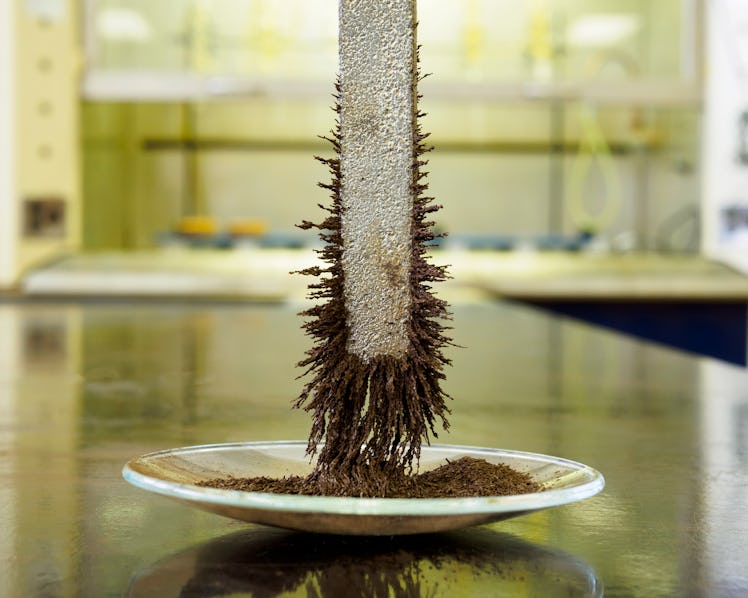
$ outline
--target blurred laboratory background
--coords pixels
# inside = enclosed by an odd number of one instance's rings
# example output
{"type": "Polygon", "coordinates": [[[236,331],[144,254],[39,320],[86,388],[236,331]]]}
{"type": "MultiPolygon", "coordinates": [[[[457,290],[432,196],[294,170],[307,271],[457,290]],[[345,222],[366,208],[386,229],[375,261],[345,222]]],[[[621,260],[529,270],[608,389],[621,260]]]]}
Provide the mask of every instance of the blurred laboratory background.
{"type": "MultiPolygon", "coordinates": [[[[509,548],[520,551],[522,595],[582,595],[641,596],[736,596],[748,594],[745,506],[748,502],[748,57],[748,3],[743,0],[418,0],[423,129],[430,132],[429,191],[444,208],[435,214],[436,229],[447,234],[430,248],[432,262],[448,265],[452,278],[435,290],[452,304],[455,341],[445,387],[454,398],[452,432],[439,441],[542,452],[580,460],[602,470],[609,484],[601,495],[582,504],[522,518],[500,528],[527,541],[521,550],[497,533],[485,558],[498,563],[509,548]],[[541,546],[561,550],[565,571],[578,570],[593,590],[556,592],[535,583],[541,546]]],[[[329,142],[338,45],[337,0],[0,0],[0,595],[118,596],[161,573],[174,583],[176,567],[160,560],[240,527],[126,487],[118,472],[126,460],[151,450],[217,442],[306,438],[309,415],[289,407],[303,385],[294,366],[309,346],[296,313],[308,305],[306,277],[288,273],[314,264],[320,240],[295,225],[323,218],[328,170],[313,157],[332,155],[329,142]]],[[[498,595],[494,581],[461,564],[456,575],[431,567],[425,581],[449,595],[498,595]]],[[[211,553],[208,544],[180,560],[187,579],[211,553]]],[[[301,555],[295,571],[315,570],[301,555]]]]}
{"type": "MultiPolygon", "coordinates": [[[[431,75],[421,85],[424,128],[432,133],[430,189],[445,206],[437,225],[451,234],[447,244],[482,249],[512,248],[519,244],[573,246],[579,233],[594,233],[611,248],[698,252],[700,84],[696,71],[695,17],[686,1],[528,2],[426,0],[419,5],[419,37],[423,72],[431,75]]],[[[83,75],[80,135],[82,155],[82,247],[89,250],[138,250],[163,245],[179,230],[208,238],[218,244],[252,236],[260,243],[313,243],[292,231],[294,224],[316,215],[316,203],[326,197],[314,184],[328,175],[310,156],[329,153],[329,145],[317,138],[332,129],[331,97],[337,66],[337,3],[324,0],[181,2],[160,3],[108,1],[92,3],[88,17],[87,73],[83,75]]]]}
{"type": "MultiPolygon", "coordinates": [[[[5,92],[15,100],[5,117],[12,122],[12,188],[3,191],[4,232],[2,284],[34,292],[89,293],[112,288],[71,276],[67,282],[37,274],[53,261],[78,256],[66,266],[77,273],[98,267],[139,269],[132,257],[146,253],[149,264],[168,248],[183,246],[204,250],[189,255],[198,262],[214,249],[311,247],[317,240],[293,227],[304,219],[319,218],[318,205],[327,195],[314,184],[328,175],[312,156],[329,154],[330,146],[318,137],[333,128],[332,95],[337,66],[337,3],[326,0],[174,0],[153,3],[145,0],[29,1],[21,4],[12,16],[16,35],[3,38],[14,59],[5,92]],[[82,258],[108,255],[107,263],[82,258]]],[[[421,57],[424,128],[432,133],[429,187],[443,207],[436,226],[448,234],[443,249],[510,251],[541,250],[699,255],[704,241],[702,142],[705,46],[701,2],[694,0],[544,0],[517,2],[507,0],[419,1],[421,57]]],[[[232,259],[225,251],[215,264],[232,259]]],[[[727,15],[720,26],[733,27],[727,15]]]]}
{"type": "MultiPolygon", "coordinates": [[[[436,230],[448,234],[432,247],[437,260],[452,265],[453,283],[443,291],[525,300],[690,349],[715,325],[693,303],[718,303],[717,311],[744,311],[748,208],[745,191],[748,186],[748,46],[742,26],[748,16],[741,2],[685,0],[467,0],[460,2],[421,0],[418,5],[421,52],[423,128],[430,132],[429,190],[444,207],[436,216],[436,230]],[[697,324],[686,340],[621,321],[620,300],[633,311],[648,302],[673,303],[697,324]]],[[[3,110],[3,139],[0,252],[0,288],[16,295],[41,297],[204,297],[272,301],[303,300],[306,280],[287,274],[314,261],[318,237],[295,226],[304,220],[320,220],[328,192],[315,185],[329,176],[313,156],[330,156],[331,145],[322,138],[334,127],[333,94],[337,65],[337,3],[329,0],[174,0],[156,3],[143,0],[28,0],[5,14],[3,110]]],[[[745,359],[745,332],[729,324],[728,352],[745,359]]]]}

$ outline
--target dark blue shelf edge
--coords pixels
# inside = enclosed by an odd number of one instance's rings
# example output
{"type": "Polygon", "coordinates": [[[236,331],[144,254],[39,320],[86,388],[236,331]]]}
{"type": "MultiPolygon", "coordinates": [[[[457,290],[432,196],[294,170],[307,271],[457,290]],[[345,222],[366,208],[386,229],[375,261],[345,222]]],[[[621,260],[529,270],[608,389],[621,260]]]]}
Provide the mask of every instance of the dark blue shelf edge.
{"type": "Polygon", "coordinates": [[[710,357],[744,367],[748,360],[747,350],[748,336],[748,303],[739,300],[713,301],[630,300],[626,301],[591,300],[552,300],[522,299],[521,302],[564,316],[596,325],[694,354],[710,357]]]}

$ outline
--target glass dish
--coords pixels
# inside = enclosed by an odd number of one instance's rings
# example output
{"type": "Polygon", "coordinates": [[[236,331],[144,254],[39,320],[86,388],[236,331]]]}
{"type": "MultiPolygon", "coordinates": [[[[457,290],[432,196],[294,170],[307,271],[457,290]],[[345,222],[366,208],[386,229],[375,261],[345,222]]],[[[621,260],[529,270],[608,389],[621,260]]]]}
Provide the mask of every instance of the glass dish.
{"type": "Polygon", "coordinates": [[[281,441],[220,444],[171,449],[145,455],[127,462],[123,470],[124,479],[138,487],[217,514],[249,522],[308,532],[355,535],[394,535],[437,532],[483,524],[581,500],[597,494],[604,486],[604,478],[599,472],[583,464],[553,456],[499,449],[445,445],[422,446],[420,471],[429,470],[464,456],[484,459],[492,463],[502,463],[529,474],[545,488],[542,492],[508,496],[426,499],[329,497],[259,493],[198,487],[198,481],[222,477],[235,477],[305,475],[314,467],[305,454],[306,441],[281,441]]]}

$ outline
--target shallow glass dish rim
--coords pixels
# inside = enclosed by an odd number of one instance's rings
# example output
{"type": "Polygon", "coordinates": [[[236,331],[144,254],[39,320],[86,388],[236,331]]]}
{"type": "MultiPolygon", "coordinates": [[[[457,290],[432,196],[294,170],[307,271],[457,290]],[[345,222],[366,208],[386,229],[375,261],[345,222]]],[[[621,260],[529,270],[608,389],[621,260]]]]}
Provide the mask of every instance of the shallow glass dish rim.
{"type": "Polygon", "coordinates": [[[193,453],[240,449],[255,450],[290,447],[306,447],[306,441],[282,441],[236,442],[188,446],[151,452],[131,460],[122,468],[122,475],[127,482],[144,490],[176,499],[234,507],[301,513],[322,513],[342,515],[399,516],[431,516],[482,513],[507,513],[539,510],[579,501],[593,496],[601,491],[605,484],[604,475],[591,467],[565,458],[530,452],[461,445],[434,444],[422,446],[422,458],[432,451],[449,451],[503,458],[511,464],[511,458],[536,461],[540,464],[563,467],[584,475],[585,480],[571,486],[518,495],[458,498],[435,498],[431,499],[336,497],[263,493],[202,487],[191,484],[163,480],[135,471],[131,466],[135,461],[193,453]]]}

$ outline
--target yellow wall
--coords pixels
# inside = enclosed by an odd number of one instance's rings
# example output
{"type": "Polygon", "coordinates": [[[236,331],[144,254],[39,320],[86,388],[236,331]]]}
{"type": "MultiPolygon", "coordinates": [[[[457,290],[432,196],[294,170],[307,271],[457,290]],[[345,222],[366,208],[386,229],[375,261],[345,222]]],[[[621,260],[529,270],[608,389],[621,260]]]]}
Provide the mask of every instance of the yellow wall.
{"type": "Polygon", "coordinates": [[[15,47],[15,30],[13,24],[13,2],[0,2],[0,288],[11,285],[15,281],[16,269],[16,252],[15,225],[16,221],[14,140],[15,136],[15,98],[12,92],[15,73],[14,51],[15,47]]]}

